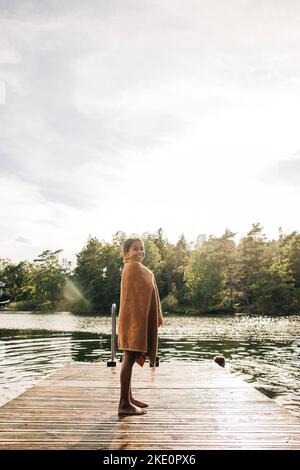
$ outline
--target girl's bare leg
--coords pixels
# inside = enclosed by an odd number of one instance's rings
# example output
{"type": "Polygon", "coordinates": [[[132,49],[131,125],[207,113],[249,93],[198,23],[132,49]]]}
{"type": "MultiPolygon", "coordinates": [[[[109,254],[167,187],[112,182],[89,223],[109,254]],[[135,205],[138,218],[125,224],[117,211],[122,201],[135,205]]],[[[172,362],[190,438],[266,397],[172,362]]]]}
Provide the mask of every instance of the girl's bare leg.
{"type": "Polygon", "coordinates": [[[136,356],[136,352],[125,350],[121,368],[120,378],[121,388],[120,400],[118,410],[118,414],[133,415],[138,415],[145,414],[146,411],[135,405],[130,402],[130,394],[131,382],[132,368],[134,364],[136,356]]]}

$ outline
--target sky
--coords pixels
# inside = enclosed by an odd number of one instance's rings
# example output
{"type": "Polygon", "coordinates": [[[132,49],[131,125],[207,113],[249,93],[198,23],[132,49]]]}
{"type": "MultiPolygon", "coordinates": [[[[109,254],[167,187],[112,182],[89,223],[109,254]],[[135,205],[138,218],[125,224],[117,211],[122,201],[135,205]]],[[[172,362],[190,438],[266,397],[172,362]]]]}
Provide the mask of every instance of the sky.
{"type": "Polygon", "coordinates": [[[43,251],[63,249],[64,256],[73,261],[90,235],[109,242],[118,230],[131,234],[155,233],[161,226],[166,237],[174,244],[183,232],[188,242],[195,240],[199,234],[221,236],[227,227],[236,233],[237,240],[250,230],[252,223],[260,222],[268,239],[277,238],[279,226],[286,233],[300,229],[298,210],[300,203],[300,4],[298,0],[132,0],[70,0],[32,1],[0,0],[0,257],[15,261],[34,258],[43,251]]]}

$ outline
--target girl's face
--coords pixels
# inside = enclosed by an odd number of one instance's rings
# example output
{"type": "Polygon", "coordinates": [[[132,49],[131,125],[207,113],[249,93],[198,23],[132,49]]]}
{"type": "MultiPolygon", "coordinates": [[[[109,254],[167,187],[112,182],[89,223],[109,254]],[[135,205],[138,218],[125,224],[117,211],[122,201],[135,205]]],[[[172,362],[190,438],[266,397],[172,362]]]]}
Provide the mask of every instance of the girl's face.
{"type": "Polygon", "coordinates": [[[135,260],[141,262],[144,257],[144,249],[143,244],[139,241],[135,241],[131,246],[126,254],[130,259],[135,260]]]}

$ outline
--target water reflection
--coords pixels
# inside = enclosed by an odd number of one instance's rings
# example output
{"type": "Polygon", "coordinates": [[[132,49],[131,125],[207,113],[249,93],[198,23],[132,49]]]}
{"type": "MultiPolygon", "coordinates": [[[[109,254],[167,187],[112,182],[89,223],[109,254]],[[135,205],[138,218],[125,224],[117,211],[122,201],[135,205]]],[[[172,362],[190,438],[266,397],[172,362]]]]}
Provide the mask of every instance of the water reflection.
{"type": "MultiPolygon", "coordinates": [[[[226,357],[226,367],[246,380],[271,398],[300,416],[300,355],[297,341],[300,337],[300,316],[294,316],[289,318],[253,317],[238,318],[224,317],[168,317],[160,331],[159,354],[161,361],[195,361],[212,360],[215,355],[222,354],[226,357]]],[[[108,361],[110,356],[110,319],[106,317],[79,317],[68,313],[64,314],[0,314],[0,378],[0,405],[13,398],[49,373],[72,361],[89,362],[108,361]]]]}

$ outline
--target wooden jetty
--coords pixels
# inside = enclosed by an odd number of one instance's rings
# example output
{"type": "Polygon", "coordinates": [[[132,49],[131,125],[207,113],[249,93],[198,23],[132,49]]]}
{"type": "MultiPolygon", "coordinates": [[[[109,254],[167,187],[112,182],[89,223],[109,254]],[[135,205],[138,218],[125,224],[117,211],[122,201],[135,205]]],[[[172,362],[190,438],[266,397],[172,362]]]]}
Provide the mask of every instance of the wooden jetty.
{"type": "Polygon", "coordinates": [[[277,404],[240,378],[213,363],[162,362],[156,370],[146,365],[142,368],[135,366],[133,372],[133,390],[136,398],[149,401],[150,405],[146,415],[119,417],[117,413],[119,394],[119,362],[116,368],[108,368],[105,363],[72,363],[49,376],[18,397],[0,408],[0,449],[120,449],[124,450],[197,449],[300,449],[300,419],[277,404]]]}

